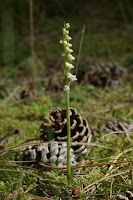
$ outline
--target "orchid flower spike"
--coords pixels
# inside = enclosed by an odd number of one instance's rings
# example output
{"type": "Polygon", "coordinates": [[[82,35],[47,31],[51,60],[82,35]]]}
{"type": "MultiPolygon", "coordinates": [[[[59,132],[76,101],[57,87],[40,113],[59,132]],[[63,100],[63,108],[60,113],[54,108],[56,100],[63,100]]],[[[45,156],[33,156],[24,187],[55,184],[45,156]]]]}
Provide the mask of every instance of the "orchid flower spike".
{"type": "Polygon", "coordinates": [[[63,67],[65,76],[65,80],[67,80],[65,82],[64,91],[66,91],[70,90],[70,86],[71,82],[77,80],[76,75],[72,75],[70,72],[70,70],[74,68],[73,64],[71,62],[76,59],[75,58],[72,54],[73,50],[72,49],[72,44],[70,42],[71,38],[72,39],[69,35],[69,30],[70,26],[69,23],[65,23],[67,24],[64,24],[63,33],[63,39],[59,41],[63,45],[64,49],[64,53],[63,51],[62,55],[64,59],[64,63],[63,67]]]}

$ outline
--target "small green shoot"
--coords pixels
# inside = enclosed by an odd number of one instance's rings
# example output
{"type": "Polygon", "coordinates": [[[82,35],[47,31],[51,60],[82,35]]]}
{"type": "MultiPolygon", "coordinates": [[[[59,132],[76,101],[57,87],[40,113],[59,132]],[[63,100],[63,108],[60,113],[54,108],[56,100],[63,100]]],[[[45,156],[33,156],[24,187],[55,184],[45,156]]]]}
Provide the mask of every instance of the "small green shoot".
{"type": "Polygon", "coordinates": [[[72,39],[69,35],[69,30],[68,30],[70,26],[69,23],[65,23],[67,24],[64,24],[63,33],[63,40],[60,41],[60,42],[63,46],[64,47],[64,51],[62,55],[64,59],[63,69],[64,71],[65,79],[65,83],[64,90],[66,94],[66,109],[67,127],[67,175],[68,185],[71,185],[71,178],[72,180],[71,169],[70,152],[70,140],[71,136],[70,123],[70,97],[69,93],[70,87],[71,82],[77,80],[76,75],[72,75],[70,72],[71,69],[75,67],[70,63],[75,59],[71,54],[74,51],[71,49],[72,45],[69,41],[72,39]]]}

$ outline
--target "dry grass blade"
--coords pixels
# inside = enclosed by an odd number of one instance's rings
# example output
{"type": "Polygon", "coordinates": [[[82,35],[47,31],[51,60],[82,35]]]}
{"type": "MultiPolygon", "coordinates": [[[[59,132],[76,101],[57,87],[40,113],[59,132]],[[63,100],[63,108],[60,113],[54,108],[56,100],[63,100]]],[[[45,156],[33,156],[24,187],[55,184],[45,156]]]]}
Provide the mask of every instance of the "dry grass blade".
{"type": "MultiPolygon", "coordinates": [[[[132,190],[132,187],[128,186],[123,186],[125,185],[118,184],[114,182],[113,185],[119,186],[126,189],[132,190]]],[[[106,182],[111,184],[111,181],[104,181],[106,182]]]]}
{"type": "Polygon", "coordinates": [[[39,169],[29,167],[25,166],[12,165],[0,164],[1,167],[14,167],[18,168],[19,167],[20,168],[32,170],[39,172],[39,169]]]}
{"type": "Polygon", "coordinates": [[[103,145],[96,144],[94,143],[90,143],[90,146],[94,147],[92,146],[94,146],[103,148],[113,150],[117,150],[114,148],[103,145]]]}
{"type": "Polygon", "coordinates": [[[107,179],[111,179],[112,178],[126,173],[130,171],[130,169],[127,170],[122,172],[121,172],[108,176],[106,176],[95,182],[89,185],[84,188],[84,192],[88,192],[92,186],[98,185],[100,183],[107,179]]]}
{"type": "MultiPolygon", "coordinates": [[[[99,163],[95,164],[83,165],[75,166],[79,164],[80,163],[76,163],[72,165],[73,170],[74,169],[79,168],[92,167],[101,166],[108,165],[112,165],[113,163],[113,165],[117,164],[126,163],[133,163],[133,160],[128,160],[130,161],[122,161],[111,163],[99,163]]],[[[47,165],[40,162],[39,163],[40,165],[48,168],[62,169],[66,169],[67,168],[66,165],[60,167],[56,166],[47,165]]]]}
{"type": "MultiPolygon", "coordinates": [[[[49,142],[40,141],[40,140],[35,142],[24,144],[23,144],[11,147],[5,148],[0,151],[0,156],[5,154],[6,153],[10,150],[17,150],[17,149],[29,146],[36,145],[43,143],[47,143],[49,142]]],[[[90,146],[95,146],[108,149],[115,150],[117,149],[110,147],[102,145],[99,145],[92,143],[91,142],[90,146]]],[[[77,142],[76,144],[79,145],[77,144],[81,145],[85,145],[88,146],[88,144],[87,143],[83,143],[77,142]]],[[[58,142],[58,144],[61,144],[65,142],[63,142],[58,142]]],[[[72,143],[71,141],[71,145],[72,145],[76,143],[72,143]]]]}
{"type": "Polygon", "coordinates": [[[10,95],[6,98],[5,98],[3,102],[1,103],[0,108],[2,108],[6,102],[13,98],[13,97],[18,90],[19,90],[20,86],[17,86],[10,95]]]}
{"type": "Polygon", "coordinates": [[[110,199],[112,199],[112,188],[114,180],[112,179],[110,186],[110,199]]]}
{"type": "Polygon", "coordinates": [[[14,172],[27,174],[35,177],[42,181],[44,181],[42,177],[40,176],[38,176],[38,175],[28,171],[15,170],[9,169],[1,169],[0,167],[0,171],[10,172],[14,172]]]}
{"type": "MultiPolygon", "coordinates": [[[[125,133],[127,138],[132,145],[133,143],[133,142],[129,135],[129,132],[126,131],[125,133]]],[[[130,134],[133,133],[133,132],[130,132],[130,134]]]]}
{"type": "Polygon", "coordinates": [[[46,197],[39,197],[39,196],[28,193],[26,193],[23,195],[30,197],[35,200],[53,200],[53,199],[46,197]]]}
{"type": "MultiPolygon", "coordinates": [[[[117,155],[113,160],[115,161],[113,162],[117,162],[118,158],[120,158],[120,157],[128,152],[133,150],[133,147],[129,147],[131,148],[126,149],[122,152],[117,155]]],[[[113,167],[112,164],[111,165],[108,170],[108,172],[111,171],[113,167]]]]}
{"type": "MultiPolygon", "coordinates": [[[[17,149],[29,146],[36,145],[44,143],[48,143],[49,142],[39,141],[41,140],[38,141],[25,144],[23,144],[19,145],[6,148],[4,150],[0,151],[0,155],[2,155],[6,153],[10,150],[17,150],[17,149]]],[[[59,142],[57,143],[61,144],[64,142],[59,142]]]]}

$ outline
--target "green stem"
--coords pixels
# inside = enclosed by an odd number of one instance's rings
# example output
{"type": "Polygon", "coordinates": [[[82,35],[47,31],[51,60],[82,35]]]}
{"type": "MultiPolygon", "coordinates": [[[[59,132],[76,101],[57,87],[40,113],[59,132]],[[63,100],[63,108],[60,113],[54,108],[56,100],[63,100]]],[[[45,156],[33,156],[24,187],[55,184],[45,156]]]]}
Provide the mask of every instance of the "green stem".
{"type": "Polygon", "coordinates": [[[85,25],[83,25],[82,34],[80,42],[79,50],[78,55],[76,67],[76,72],[75,70],[76,77],[78,72],[78,68],[80,57],[81,51],[83,42],[85,30],[85,25]]]}
{"type": "Polygon", "coordinates": [[[69,90],[67,90],[66,93],[66,111],[67,125],[67,175],[68,185],[71,185],[71,167],[70,152],[70,140],[71,136],[70,125],[70,112],[69,97],[69,90]]]}

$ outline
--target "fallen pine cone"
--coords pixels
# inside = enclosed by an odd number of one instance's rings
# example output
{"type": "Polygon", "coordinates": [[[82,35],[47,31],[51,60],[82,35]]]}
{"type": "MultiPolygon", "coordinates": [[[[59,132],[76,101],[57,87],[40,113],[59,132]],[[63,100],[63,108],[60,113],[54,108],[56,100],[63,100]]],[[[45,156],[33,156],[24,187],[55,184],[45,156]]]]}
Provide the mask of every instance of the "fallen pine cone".
{"type": "MultiPolygon", "coordinates": [[[[33,161],[33,163],[35,163],[39,164],[39,161],[41,164],[45,164],[50,163],[52,165],[62,166],[67,164],[67,143],[58,144],[58,142],[54,141],[49,142],[51,143],[42,143],[38,145],[29,146],[24,148],[22,153],[22,157],[23,161],[33,161]]],[[[71,163],[77,162],[72,148],[70,148],[71,163]]]]}
{"type": "MultiPolygon", "coordinates": [[[[66,113],[66,109],[61,109],[57,107],[58,108],[53,108],[50,113],[49,118],[45,120],[45,122],[41,125],[40,130],[42,134],[40,138],[44,141],[47,141],[52,139],[56,141],[62,142],[67,141],[67,126],[66,113]],[[46,120],[47,120],[47,124],[46,121],[46,120]]],[[[71,116],[70,114],[71,136],[71,140],[72,144],[71,147],[74,151],[74,153],[79,153],[77,154],[85,155],[87,152],[87,147],[89,146],[91,139],[91,135],[89,126],[87,120],[83,119],[82,119],[81,115],[77,113],[77,111],[73,108],[71,108],[70,110],[71,116]],[[79,143],[84,143],[82,144],[77,144],[79,143]]]]}
{"type": "Polygon", "coordinates": [[[121,194],[116,196],[116,199],[119,200],[133,200],[133,193],[130,191],[126,191],[125,194],[127,196],[121,195],[121,194]]]}
{"type": "Polygon", "coordinates": [[[122,83],[122,79],[125,75],[126,74],[126,70],[122,67],[116,63],[106,62],[108,63],[99,63],[95,61],[87,59],[88,58],[81,58],[80,62],[79,63],[79,68],[77,77],[78,81],[82,83],[83,84],[89,83],[95,86],[105,87],[107,85],[113,87],[114,87],[121,84],[122,83]]]}
{"type": "Polygon", "coordinates": [[[64,75],[58,75],[58,76],[54,74],[53,76],[49,76],[48,78],[44,78],[43,82],[42,83],[43,89],[44,87],[45,92],[52,91],[57,91],[55,92],[62,90],[63,90],[64,84],[65,79],[64,81],[64,75]]]}
{"type": "Polygon", "coordinates": [[[121,131],[130,132],[133,128],[133,122],[131,121],[121,121],[123,120],[119,121],[115,120],[113,121],[108,121],[104,123],[99,125],[98,128],[98,130],[102,131],[107,133],[117,131],[121,131]]]}

